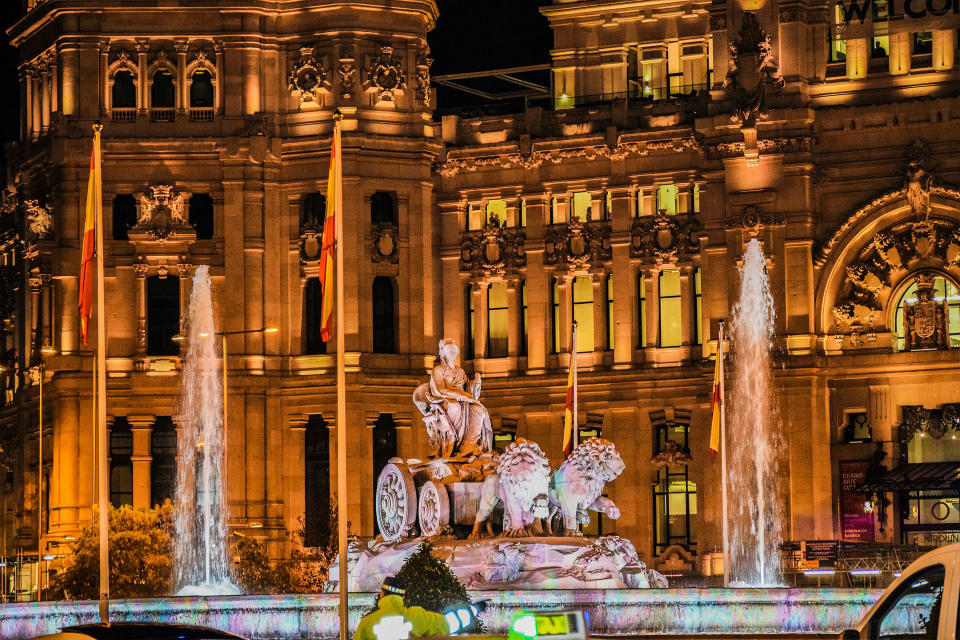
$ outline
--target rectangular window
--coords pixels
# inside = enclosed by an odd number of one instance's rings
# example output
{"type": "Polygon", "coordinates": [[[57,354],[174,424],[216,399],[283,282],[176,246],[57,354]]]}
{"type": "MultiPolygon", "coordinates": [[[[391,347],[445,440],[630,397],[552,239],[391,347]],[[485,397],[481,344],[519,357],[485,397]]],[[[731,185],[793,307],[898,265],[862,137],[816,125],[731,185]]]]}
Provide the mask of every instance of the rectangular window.
{"type": "Polygon", "coordinates": [[[573,279],[572,290],[573,319],[577,322],[577,352],[592,352],[594,348],[594,320],[593,297],[593,279],[589,276],[579,276],[573,279]]]}
{"type": "Polygon", "coordinates": [[[491,221],[491,217],[495,218],[499,225],[499,226],[504,227],[507,221],[507,211],[506,202],[501,199],[495,199],[487,202],[485,210],[485,218],[483,222],[483,227],[491,221]]]}
{"type": "Polygon", "coordinates": [[[853,443],[863,443],[872,441],[872,428],[868,420],[866,412],[853,412],[846,414],[846,421],[843,428],[843,442],[848,444],[853,443]]]}
{"type": "Polygon", "coordinates": [[[606,279],[606,304],[607,326],[607,344],[606,348],[609,350],[614,350],[615,332],[614,299],[613,277],[610,273],[606,279]]]}
{"type": "Polygon", "coordinates": [[[590,193],[586,192],[578,192],[573,194],[571,201],[572,211],[571,220],[577,219],[583,222],[591,220],[592,197],[590,193]]]}
{"type": "Polygon", "coordinates": [[[912,34],[912,54],[928,54],[932,53],[932,31],[924,31],[922,32],[916,32],[912,34]]]}
{"type": "Polygon", "coordinates": [[[675,215],[677,212],[677,186],[672,183],[667,185],[660,185],[657,190],[657,210],[662,211],[669,215],[675,215]]]}
{"type": "Polygon", "coordinates": [[[699,345],[703,345],[702,318],[702,299],[701,270],[698,266],[694,272],[695,287],[694,288],[694,312],[695,332],[696,340],[695,344],[699,345]]]}
{"type": "Polygon", "coordinates": [[[475,324],[475,318],[474,297],[472,294],[472,286],[468,285],[466,288],[466,292],[467,324],[467,333],[465,342],[466,348],[464,354],[465,359],[472,360],[475,356],[474,334],[475,324]]]}
{"type": "Polygon", "coordinates": [[[692,188],[692,213],[700,213],[700,189],[698,184],[694,184],[692,188]]]}
{"type": "Polygon", "coordinates": [[[642,97],[651,101],[661,100],[666,97],[668,60],[666,47],[656,47],[641,51],[641,71],[642,97]]]}
{"type": "Polygon", "coordinates": [[[681,316],[682,307],[680,271],[675,270],[665,270],[660,272],[659,279],[659,322],[660,338],[659,347],[673,347],[682,345],[681,316]]]}
{"type": "MultiPolygon", "coordinates": [[[[659,554],[672,544],[679,544],[691,552],[696,546],[694,523],[697,512],[696,483],[689,481],[688,464],[680,464],[663,467],[657,471],[657,483],[654,488],[654,505],[655,553],[659,554]]],[[[682,421],[671,421],[659,420],[657,426],[657,452],[665,451],[668,440],[674,443],[684,450],[689,448],[689,423],[682,421]]]]}
{"type": "Polygon", "coordinates": [[[646,298],[646,291],[644,275],[641,272],[637,274],[637,305],[638,347],[643,348],[647,346],[646,298]]]}
{"type": "Polygon", "coordinates": [[[519,226],[523,228],[527,226],[527,204],[525,199],[520,201],[520,219],[519,226]]]}
{"type": "Polygon", "coordinates": [[[560,325],[560,299],[559,283],[557,278],[552,278],[551,295],[552,314],[553,334],[553,338],[552,349],[553,353],[559,353],[561,344],[560,335],[561,328],[560,325]]]}
{"type": "Polygon", "coordinates": [[[488,298],[487,302],[488,310],[487,320],[488,324],[487,329],[488,333],[486,358],[499,358],[508,356],[508,301],[507,284],[503,282],[490,283],[487,290],[488,298]]]}
{"type": "Polygon", "coordinates": [[[527,334],[528,330],[528,313],[527,292],[525,280],[520,282],[520,303],[521,307],[520,311],[519,352],[520,356],[527,356],[528,340],[527,334]]]}
{"type": "Polygon", "coordinates": [[[683,75],[683,93],[688,94],[694,94],[708,89],[708,64],[706,44],[699,43],[685,45],[681,46],[681,55],[683,75]]]}
{"type": "Polygon", "coordinates": [[[837,3],[834,8],[833,22],[831,26],[830,39],[830,55],[829,62],[843,62],[846,58],[846,40],[841,38],[842,31],[842,27],[845,23],[845,17],[843,8],[841,4],[837,3]]]}

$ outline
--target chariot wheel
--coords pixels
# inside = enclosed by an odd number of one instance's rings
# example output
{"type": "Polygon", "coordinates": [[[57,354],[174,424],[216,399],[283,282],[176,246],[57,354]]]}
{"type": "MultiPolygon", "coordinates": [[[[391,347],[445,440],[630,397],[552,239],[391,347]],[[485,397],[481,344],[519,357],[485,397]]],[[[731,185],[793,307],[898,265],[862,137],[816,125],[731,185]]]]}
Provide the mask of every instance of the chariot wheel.
{"type": "Polygon", "coordinates": [[[444,532],[449,528],[450,514],[449,498],[446,487],[432,480],[426,482],[421,488],[418,507],[419,519],[421,534],[426,537],[434,536],[444,532]]]}
{"type": "Polygon", "coordinates": [[[376,517],[383,539],[389,543],[402,537],[416,523],[417,509],[417,500],[415,483],[407,465],[400,463],[389,463],[382,470],[377,481],[376,496],[376,517]]]}

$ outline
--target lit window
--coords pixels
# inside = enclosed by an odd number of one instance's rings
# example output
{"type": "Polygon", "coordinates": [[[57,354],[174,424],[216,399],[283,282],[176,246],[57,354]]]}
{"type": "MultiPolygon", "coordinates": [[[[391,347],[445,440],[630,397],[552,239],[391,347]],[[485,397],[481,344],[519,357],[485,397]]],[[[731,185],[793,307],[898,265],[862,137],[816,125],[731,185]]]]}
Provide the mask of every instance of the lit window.
{"type": "Polygon", "coordinates": [[[614,350],[615,330],[614,301],[613,275],[609,274],[606,279],[606,304],[607,326],[607,350],[614,350]]]}
{"type": "Polygon", "coordinates": [[[578,192],[573,194],[572,199],[572,211],[571,220],[576,219],[582,222],[591,221],[592,197],[588,192],[578,192]]]}
{"type": "Polygon", "coordinates": [[[662,100],[665,96],[667,85],[667,73],[668,63],[666,47],[657,47],[642,50],[640,54],[640,62],[642,97],[651,100],[662,100]]]}
{"type": "MultiPolygon", "coordinates": [[[[934,280],[934,300],[938,302],[946,301],[946,314],[948,341],[948,347],[953,348],[960,347],[960,292],[952,282],[938,275],[934,280]]],[[[905,347],[904,303],[911,304],[917,302],[917,285],[915,280],[906,290],[898,302],[894,317],[894,323],[895,349],[901,352],[905,347]]]]}
{"type": "Polygon", "coordinates": [[[682,44],[681,55],[683,74],[683,94],[694,94],[708,89],[708,71],[707,48],[705,43],[682,44]]]}
{"type": "Polygon", "coordinates": [[[573,279],[572,290],[573,318],[577,323],[577,352],[590,352],[594,350],[594,321],[593,298],[593,282],[590,276],[579,276],[573,279]]]}
{"type": "Polygon", "coordinates": [[[682,308],[680,274],[677,270],[665,270],[660,272],[659,279],[659,299],[660,347],[673,347],[682,345],[681,314],[682,308]]]}
{"type": "Polygon", "coordinates": [[[613,200],[612,195],[609,191],[605,193],[604,204],[604,219],[608,220],[612,219],[613,209],[613,200]]]}
{"type": "Polygon", "coordinates": [[[834,18],[831,27],[830,50],[830,62],[841,62],[846,60],[846,40],[841,38],[842,31],[843,27],[846,23],[844,10],[841,4],[837,3],[834,8],[834,18]]]}
{"type": "Polygon", "coordinates": [[[700,190],[699,185],[695,183],[692,188],[692,213],[700,213],[700,190]]]}
{"type": "Polygon", "coordinates": [[[559,282],[557,278],[552,279],[551,297],[553,328],[553,353],[559,353],[561,343],[560,334],[561,330],[560,323],[560,299],[559,282]]]}
{"type": "MultiPolygon", "coordinates": [[[[662,466],[657,473],[657,483],[654,488],[654,512],[655,553],[662,553],[669,545],[678,544],[691,551],[696,547],[696,542],[694,526],[697,509],[696,484],[689,480],[688,464],[662,466]]],[[[689,424],[681,421],[668,422],[662,419],[657,421],[657,452],[664,451],[668,440],[685,449],[689,449],[689,424]]]]}
{"type": "Polygon", "coordinates": [[[485,212],[485,219],[484,224],[488,224],[493,216],[496,220],[500,227],[506,226],[507,216],[507,211],[506,202],[501,199],[496,199],[487,202],[485,212]]]}
{"type": "Polygon", "coordinates": [[[662,211],[669,215],[675,215],[677,211],[678,190],[676,185],[672,184],[660,185],[657,190],[657,207],[658,211],[662,211]]]}
{"type": "Polygon", "coordinates": [[[887,58],[890,50],[888,20],[888,5],[887,0],[874,0],[871,5],[873,12],[873,32],[871,58],[887,58]]]}
{"type": "Polygon", "coordinates": [[[646,309],[646,293],[645,280],[642,272],[637,274],[637,312],[639,332],[638,341],[638,347],[643,348],[647,346],[646,338],[647,332],[646,309]]]}
{"type": "Polygon", "coordinates": [[[702,273],[699,267],[695,269],[694,276],[695,283],[694,306],[695,325],[696,345],[703,345],[702,324],[702,288],[701,281],[702,273]]]}
{"type": "Polygon", "coordinates": [[[520,300],[521,308],[520,313],[519,350],[518,354],[526,357],[528,340],[527,334],[528,328],[528,313],[527,292],[525,280],[520,282],[520,300]]]}
{"type": "Polygon", "coordinates": [[[524,198],[520,203],[520,220],[519,227],[527,227],[527,204],[524,198]]]}
{"type": "Polygon", "coordinates": [[[474,297],[472,291],[472,286],[468,285],[465,292],[466,296],[466,306],[468,313],[466,343],[466,347],[464,355],[465,359],[470,360],[475,357],[475,347],[474,343],[475,327],[475,310],[474,297]]]}
{"type": "Polygon", "coordinates": [[[508,301],[507,286],[505,282],[496,282],[488,285],[488,313],[487,317],[488,323],[487,358],[493,358],[507,357],[508,353],[508,301]]]}

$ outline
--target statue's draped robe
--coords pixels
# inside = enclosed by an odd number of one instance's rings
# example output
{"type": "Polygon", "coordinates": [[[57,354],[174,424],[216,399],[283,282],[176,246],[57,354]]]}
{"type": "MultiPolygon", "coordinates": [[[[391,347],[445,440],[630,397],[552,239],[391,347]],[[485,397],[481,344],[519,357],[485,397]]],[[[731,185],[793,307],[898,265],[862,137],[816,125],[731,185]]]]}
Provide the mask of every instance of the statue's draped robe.
{"type": "Polygon", "coordinates": [[[462,368],[441,363],[433,367],[428,389],[425,395],[428,402],[447,418],[454,432],[456,443],[454,447],[453,455],[460,456],[478,455],[491,449],[492,432],[488,415],[483,405],[468,402],[469,394],[466,389],[467,383],[466,375],[462,368]]]}

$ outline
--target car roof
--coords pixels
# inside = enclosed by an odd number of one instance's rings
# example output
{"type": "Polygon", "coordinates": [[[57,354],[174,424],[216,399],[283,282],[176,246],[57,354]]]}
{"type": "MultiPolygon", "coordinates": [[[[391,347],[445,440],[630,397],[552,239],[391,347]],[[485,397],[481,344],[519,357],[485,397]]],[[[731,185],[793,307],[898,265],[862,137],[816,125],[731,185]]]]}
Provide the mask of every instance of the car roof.
{"type": "Polygon", "coordinates": [[[240,636],[207,627],[149,622],[118,622],[106,624],[100,623],[71,626],[63,628],[61,632],[80,634],[96,640],[243,640],[240,636]]]}

